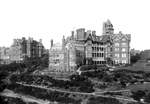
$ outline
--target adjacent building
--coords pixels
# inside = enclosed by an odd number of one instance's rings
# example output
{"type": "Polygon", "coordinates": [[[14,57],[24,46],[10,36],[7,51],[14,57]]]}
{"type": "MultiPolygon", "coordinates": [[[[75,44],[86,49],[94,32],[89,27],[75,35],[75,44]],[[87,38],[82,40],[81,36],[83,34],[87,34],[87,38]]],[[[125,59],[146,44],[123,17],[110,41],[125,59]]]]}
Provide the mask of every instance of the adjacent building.
{"type": "Polygon", "coordinates": [[[114,31],[112,23],[108,20],[107,21],[103,23],[103,29],[102,35],[96,35],[96,31],[87,30],[86,32],[84,28],[77,29],[76,32],[74,31],[71,32],[71,36],[70,36],[65,39],[65,38],[63,35],[62,43],[59,43],[53,44],[53,40],[51,40],[51,45],[49,53],[49,69],[55,71],[75,71],[79,66],[84,65],[91,65],[95,64],[97,65],[109,63],[117,64],[122,63],[130,63],[130,44],[131,38],[130,34],[124,34],[121,32],[114,34],[114,31]]]}
{"type": "Polygon", "coordinates": [[[130,63],[130,47],[131,35],[129,34],[124,34],[120,31],[119,33],[115,34],[114,35],[114,31],[112,23],[108,20],[106,21],[108,22],[104,22],[103,25],[103,33],[102,31],[103,36],[108,35],[106,36],[110,37],[111,43],[107,43],[112,45],[109,46],[111,47],[110,50],[111,54],[110,52],[110,57],[107,58],[110,58],[113,62],[113,63],[117,64],[122,63],[127,64],[125,63],[130,63]]]}
{"type": "Polygon", "coordinates": [[[41,38],[39,41],[33,40],[34,39],[29,37],[27,40],[23,37],[22,39],[14,39],[13,43],[10,48],[10,60],[11,62],[15,62],[19,63],[23,61],[25,57],[41,57],[44,51],[44,46],[43,46],[41,38]]]}
{"type": "Polygon", "coordinates": [[[5,64],[9,64],[10,62],[10,48],[8,47],[0,47],[0,65],[5,64]]]}
{"type": "Polygon", "coordinates": [[[133,48],[133,49],[130,50],[130,52],[131,56],[135,56],[136,54],[140,54],[140,50],[137,50],[133,48]]]}

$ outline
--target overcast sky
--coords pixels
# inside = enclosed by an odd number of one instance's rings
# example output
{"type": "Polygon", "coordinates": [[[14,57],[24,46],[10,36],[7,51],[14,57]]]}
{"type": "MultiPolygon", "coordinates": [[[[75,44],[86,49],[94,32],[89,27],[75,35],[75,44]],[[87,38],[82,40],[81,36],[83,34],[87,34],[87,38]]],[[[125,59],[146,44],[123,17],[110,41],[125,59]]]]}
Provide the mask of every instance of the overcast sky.
{"type": "Polygon", "coordinates": [[[84,28],[87,30],[96,30],[97,35],[102,35],[102,24],[109,19],[114,27],[114,33],[121,31],[125,34],[131,34],[131,48],[134,48],[140,50],[150,49],[150,0],[0,0],[0,46],[4,46],[9,47],[13,42],[13,38],[19,38],[26,37],[24,38],[32,37],[36,40],[42,39],[43,44],[48,50],[50,46],[50,39],[54,39],[54,43],[61,42],[63,35],[66,37],[71,35],[71,31],[78,28],[84,28]]]}

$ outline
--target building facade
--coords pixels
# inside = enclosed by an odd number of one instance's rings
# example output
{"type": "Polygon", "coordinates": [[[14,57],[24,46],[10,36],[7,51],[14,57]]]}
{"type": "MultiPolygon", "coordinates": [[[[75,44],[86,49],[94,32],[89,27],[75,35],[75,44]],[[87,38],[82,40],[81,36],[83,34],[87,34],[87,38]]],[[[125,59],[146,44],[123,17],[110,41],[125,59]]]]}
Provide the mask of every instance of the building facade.
{"type": "Polygon", "coordinates": [[[0,47],[0,65],[5,64],[9,64],[10,62],[10,48],[8,47],[0,47]]]}
{"type": "MultiPolygon", "coordinates": [[[[103,23],[103,31],[102,33],[104,37],[105,35],[109,37],[112,42],[110,44],[110,58],[113,62],[114,63],[116,64],[123,63],[125,64],[130,63],[130,47],[131,35],[129,34],[124,34],[120,31],[119,33],[115,34],[114,35],[114,31],[112,23],[108,20],[107,21],[103,23]]],[[[107,51],[106,52],[107,54],[107,51]]]]}
{"type": "Polygon", "coordinates": [[[107,21],[103,23],[102,35],[96,35],[96,31],[87,30],[86,32],[84,28],[77,29],[75,35],[75,31],[72,31],[70,36],[65,39],[65,37],[63,37],[62,42],[62,44],[59,43],[53,44],[53,40],[51,40],[51,47],[49,53],[49,69],[55,71],[75,71],[79,66],[84,65],[91,65],[95,64],[97,65],[109,63],[112,64],[112,63],[117,64],[122,63],[127,64],[125,63],[130,63],[130,44],[131,38],[130,34],[124,34],[121,32],[114,34],[114,31],[112,23],[108,20],[107,21]]]}
{"type": "Polygon", "coordinates": [[[75,35],[73,30],[71,33],[73,34],[65,39],[65,37],[63,37],[62,42],[62,44],[59,43],[53,44],[53,40],[51,40],[51,47],[49,53],[49,68],[50,70],[61,71],[73,71],[77,70],[78,67],[84,65],[90,65],[94,64],[98,65],[100,64],[104,64],[106,63],[104,55],[104,51],[105,49],[106,43],[108,40],[104,39],[107,37],[105,36],[96,36],[95,31],[91,31],[89,30],[85,32],[85,29],[83,28],[76,30],[76,34],[75,35]]]}
{"type": "Polygon", "coordinates": [[[23,61],[25,57],[41,57],[43,53],[44,49],[44,46],[42,45],[42,41],[40,38],[39,42],[35,40],[32,40],[34,39],[29,37],[27,40],[23,37],[22,39],[14,39],[13,43],[10,48],[10,60],[11,62],[15,62],[19,63],[23,61]]]}

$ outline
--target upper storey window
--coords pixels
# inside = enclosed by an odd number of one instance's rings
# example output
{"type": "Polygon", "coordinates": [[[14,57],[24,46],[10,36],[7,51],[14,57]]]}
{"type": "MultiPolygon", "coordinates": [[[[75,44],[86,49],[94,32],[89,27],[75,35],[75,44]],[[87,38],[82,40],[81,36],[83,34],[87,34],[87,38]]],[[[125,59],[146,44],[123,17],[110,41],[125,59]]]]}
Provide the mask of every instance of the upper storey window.
{"type": "Polygon", "coordinates": [[[119,45],[119,43],[115,43],[115,47],[118,47],[119,45]]]}
{"type": "Polygon", "coordinates": [[[122,37],[122,41],[125,41],[127,39],[123,38],[122,37]]]}
{"type": "Polygon", "coordinates": [[[117,42],[120,40],[117,38],[114,40],[117,42]]]}
{"type": "Polygon", "coordinates": [[[122,47],[125,47],[126,45],[126,43],[122,43],[122,47]]]}

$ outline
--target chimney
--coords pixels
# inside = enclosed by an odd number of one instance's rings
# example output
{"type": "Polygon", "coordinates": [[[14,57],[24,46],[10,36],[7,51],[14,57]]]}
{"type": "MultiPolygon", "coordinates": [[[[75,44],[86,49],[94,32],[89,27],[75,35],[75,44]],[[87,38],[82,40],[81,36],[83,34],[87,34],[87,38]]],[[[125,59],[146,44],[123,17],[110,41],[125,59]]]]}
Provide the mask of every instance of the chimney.
{"type": "Polygon", "coordinates": [[[96,31],[94,31],[96,30],[92,31],[92,35],[96,35],[96,31]]]}
{"type": "Polygon", "coordinates": [[[62,43],[62,50],[66,49],[65,48],[65,36],[63,36],[62,43]]]}
{"type": "Polygon", "coordinates": [[[106,23],[104,21],[103,24],[102,35],[106,35],[106,23]]]}
{"type": "Polygon", "coordinates": [[[16,41],[16,39],[14,39],[14,44],[16,41]]]}
{"type": "Polygon", "coordinates": [[[51,47],[53,47],[53,39],[51,39],[51,47]]]}
{"type": "Polygon", "coordinates": [[[42,39],[39,39],[39,42],[42,43],[42,39]]]}
{"type": "Polygon", "coordinates": [[[22,37],[23,42],[25,39],[25,37],[22,37]]]}
{"type": "Polygon", "coordinates": [[[77,36],[77,40],[85,40],[85,28],[81,28],[76,30],[77,36]]]}
{"type": "Polygon", "coordinates": [[[73,41],[74,39],[74,31],[71,31],[71,35],[73,41]]]}

